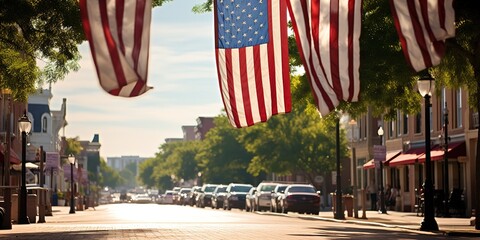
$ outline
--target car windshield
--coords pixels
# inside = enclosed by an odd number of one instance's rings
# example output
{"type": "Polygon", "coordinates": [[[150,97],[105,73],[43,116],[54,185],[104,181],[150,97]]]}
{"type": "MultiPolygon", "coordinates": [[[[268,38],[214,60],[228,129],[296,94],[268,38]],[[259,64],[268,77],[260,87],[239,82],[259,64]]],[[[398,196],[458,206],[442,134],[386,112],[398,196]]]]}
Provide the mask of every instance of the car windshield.
{"type": "Polygon", "coordinates": [[[277,192],[284,192],[287,187],[288,186],[280,186],[277,188],[277,192]]]}
{"type": "Polygon", "coordinates": [[[293,193],[303,192],[310,193],[314,193],[316,192],[314,188],[313,187],[303,186],[294,186],[289,188],[288,192],[293,193]]]}
{"type": "Polygon", "coordinates": [[[226,192],[226,188],[228,187],[221,187],[217,188],[216,192],[218,193],[225,192],[226,192]]]}
{"type": "Polygon", "coordinates": [[[270,192],[275,189],[276,185],[263,185],[260,190],[261,191],[270,191],[270,192]]]}
{"type": "Polygon", "coordinates": [[[216,186],[207,186],[204,191],[205,192],[213,192],[215,190],[216,186]]]}
{"type": "Polygon", "coordinates": [[[231,188],[231,192],[248,192],[251,188],[251,186],[247,186],[238,185],[234,186],[231,188]]]}
{"type": "Polygon", "coordinates": [[[188,193],[192,190],[190,189],[184,189],[179,192],[183,193],[188,193]]]}

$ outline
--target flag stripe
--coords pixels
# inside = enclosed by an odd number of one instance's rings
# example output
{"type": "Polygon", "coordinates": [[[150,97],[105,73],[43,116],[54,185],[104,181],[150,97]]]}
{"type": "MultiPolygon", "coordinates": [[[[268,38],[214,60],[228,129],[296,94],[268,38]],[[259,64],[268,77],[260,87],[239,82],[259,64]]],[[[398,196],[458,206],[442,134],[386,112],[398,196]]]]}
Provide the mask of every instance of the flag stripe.
{"type": "Polygon", "coordinates": [[[137,0],[133,1],[115,0],[79,0],[83,26],[86,35],[89,42],[92,55],[101,87],[107,92],[112,95],[126,97],[131,97],[140,95],[151,89],[147,85],[150,29],[151,15],[151,0],[137,0]]]}
{"type": "MultiPolygon", "coordinates": [[[[291,112],[291,101],[289,80],[288,55],[288,33],[286,15],[286,6],[284,1],[266,1],[266,16],[262,16],[263,12],[256,12],[254,17],[262,21],[266,17],[265,27],[268,24],[268,40],[259,44],[243,46],[241,42],[242,36],[235,38],[226,37],[226,20],[237,16],[229,14],[234,11],[224,11],[223,7],[230,3],[225,3],[218,1],[214,1],[215,39],[217,71],[222,98],[230,123],[237,128],[250,126],[260,122],[266,122],[272,115],[291,112]],[[228,44],[238,44],[232,40],[238,41],[239,48],[228,48],[228,44]],[[220,28],[219,24],[224,24],[220,28]]],[[[260,4],[242,0],[234,0],[235,4],[242,8],[248,8],[246,4],[260,4]]],[[[238,31],[243,30],[238,27],[238,31]]]]}
{"type": "Polygon", "coordinates": [[[445,39],[454,36],[454,12],[452,4],[452,0],[390,0],[391,11],[405,58],[414,70],[419,71],[439,64],[445,53],[445,39]]]}

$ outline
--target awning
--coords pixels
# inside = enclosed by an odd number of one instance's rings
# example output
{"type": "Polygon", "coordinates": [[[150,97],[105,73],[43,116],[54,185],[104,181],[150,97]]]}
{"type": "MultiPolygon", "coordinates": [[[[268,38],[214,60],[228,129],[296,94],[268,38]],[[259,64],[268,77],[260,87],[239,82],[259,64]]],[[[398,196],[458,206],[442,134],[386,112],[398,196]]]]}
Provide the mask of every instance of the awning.
{"type": "Polygon", "coordinates": [[[422,148],[416,148],[408,150],[404,153],[400,154],[386,163],[390,167],[401,165],[404,165],[413,164],[418,161],[419,157],[423,155],[426,149],[422,148]]]}
{"type": "MultiPolygon", "coordinates": [[[[449,143],[448,146],[447,154],[448,158],[457,158],[460,156],[466,156],[466,146],[464,141],[461,142],[449,143]]],[[[440,160],[444,159],[444,154],[445,152],[443,146],[439,145],[438,145],[431,150],[431,160],[434,161],[440,160]]],[[[421,163],[425,162],[425,155],[423,155],[418,159],[421,163]]]]}
{"type": "MultiPolygon", "coordinates": [[[[21,162],[20,158],[11,147],[10,152],[10,163],[15,164],[20,164],[21,162]]],[[[0,147],[0,161],[3,162],[5,158],[4,155],[3,147],[0,147]]]]}
{"type": "MultiPolygon", "coordinates": [[[[387,162],[393,158],[394,158],[400,154],[402,152],[400,151],[389,151],[391,152],[387,152],[386,157],[386,161],[384,162],[387,162]]],[[[371,160],[364,164],[363,167],[365,169],[371,169],[375,167],[374,159],[371,159],[371,160]]]]}
{"type": "MultiPolygon", "coordinates": [[[[35,164],[30,162],[26,162],[26,163],[25,167],[29,169],[38,169],[39,167],[39,166],[35,164]]],[[[21,171],[21,169],[22,165],[20,164],[16,164],[12,165],[12,167],[14,170],[21,171]]]]}

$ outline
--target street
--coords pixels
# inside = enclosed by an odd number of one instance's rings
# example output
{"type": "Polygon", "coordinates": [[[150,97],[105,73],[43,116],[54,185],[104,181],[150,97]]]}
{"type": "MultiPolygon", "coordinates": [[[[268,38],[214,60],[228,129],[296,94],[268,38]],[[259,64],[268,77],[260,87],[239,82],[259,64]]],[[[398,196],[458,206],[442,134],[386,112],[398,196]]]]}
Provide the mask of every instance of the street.
{"type": "Polygon", "coordinates": [[[316,220],[312,215],[301,215],[290,213],[286,215],[261,212],[253,213],[237,210],[230,211],[198,208],[186,206],[147,204],[111,204],[98,206],[94,211],[91,207],[85,211],[78,211],[74,214],[68,214],[68,207],[59,207],[52,216],[46,218],[47,223],[41,224],[20,225],[14,224],[12,230],[0,230],[0,239],[46,239],[50,240],[61,239],[75,240],[80,239],[219,239],[304,239],[308,238],[323,239],[443,239],[447,238],[438,234],[395,228],[383,227],[368,225],[316,220]]]}

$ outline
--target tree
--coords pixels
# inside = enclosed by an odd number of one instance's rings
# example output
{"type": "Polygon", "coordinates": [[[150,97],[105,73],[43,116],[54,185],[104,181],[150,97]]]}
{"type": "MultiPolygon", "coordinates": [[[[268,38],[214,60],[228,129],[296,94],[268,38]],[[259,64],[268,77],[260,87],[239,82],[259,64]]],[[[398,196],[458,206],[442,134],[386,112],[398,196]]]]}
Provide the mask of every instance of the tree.
{"type": "Polygon", "coordinates": [[[115,170],[107,165],[106,161],[102,158],[101,157],[100,164],[100,175],[98,179],[99,179],[97,185],[100,186],[106,187],[107,186],[114,189],[124,184],[124,182],[119,173],[115,170]]]}

